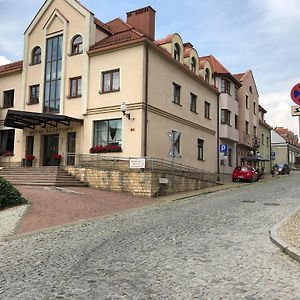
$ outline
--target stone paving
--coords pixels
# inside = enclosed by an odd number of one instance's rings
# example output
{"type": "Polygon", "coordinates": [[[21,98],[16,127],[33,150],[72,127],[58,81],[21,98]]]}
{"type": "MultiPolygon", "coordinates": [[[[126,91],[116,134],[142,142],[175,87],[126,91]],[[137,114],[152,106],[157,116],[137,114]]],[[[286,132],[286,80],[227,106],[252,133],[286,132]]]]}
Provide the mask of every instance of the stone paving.
{"type": "Polygon", "coordinates": [[[268,182],[256,183],[237,189],[199,196],[185,200],[137,209],[121,214],[50,232],[41,233],[19,239],[0,242],[0,299],[168,299],[244,299],[248,300],[263,299],[273,300],[284,299],[300,300],[300,265],[281,252],[269,239],[269,229],[300,205],[299,192],[299,173],[268,182]]]}

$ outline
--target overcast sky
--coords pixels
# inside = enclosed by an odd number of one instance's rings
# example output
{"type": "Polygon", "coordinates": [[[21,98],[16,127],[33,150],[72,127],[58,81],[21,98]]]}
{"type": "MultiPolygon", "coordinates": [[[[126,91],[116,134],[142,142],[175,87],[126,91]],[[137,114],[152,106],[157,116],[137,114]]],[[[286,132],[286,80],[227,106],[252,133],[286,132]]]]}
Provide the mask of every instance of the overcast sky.
{"type": "MultiPolygon", "coordinates": [[[[252,68],[260,96],[260,103],[268,112],[266,116],[268,123],[272,126],[282,126],[287,127],[299,134],[298,117],[291,117],[290,106],[295,105],[290,98],[290,91],[294,85],[300,81],[300,0],[197,0],[186,0],[182,1],[172,0],[80,0],[86,7],[93,11],[96,17],[105,22],[117,17],[126,18],[126,12],[149,5],[156,9],[156,39],[160,39],[171,33],[178,32],[185,42],[191,42],[197,50],[200,56],[211,54],[215,56],[233,73],[240,73],[252,68]]],[[[23,45],[23,33],[40,7],[45,1],[41,0],[0,0],[0,64],[22,59],[23,45]]]]}

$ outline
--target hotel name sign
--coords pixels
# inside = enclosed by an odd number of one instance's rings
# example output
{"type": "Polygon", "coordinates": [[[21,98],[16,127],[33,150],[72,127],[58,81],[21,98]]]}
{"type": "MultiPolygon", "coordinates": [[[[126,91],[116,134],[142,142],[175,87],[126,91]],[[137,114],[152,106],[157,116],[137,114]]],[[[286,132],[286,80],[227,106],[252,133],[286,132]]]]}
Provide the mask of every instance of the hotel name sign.
{"type": "Polygon", "coordinates": [[[28,133],[32,134],[30,135],[39,134],[43,135],[48,134],[54,134],[68,132],[74,131],[74,128],[72,127],[46,127],[46,128],[34,130],[32,130],[28,133]]]}

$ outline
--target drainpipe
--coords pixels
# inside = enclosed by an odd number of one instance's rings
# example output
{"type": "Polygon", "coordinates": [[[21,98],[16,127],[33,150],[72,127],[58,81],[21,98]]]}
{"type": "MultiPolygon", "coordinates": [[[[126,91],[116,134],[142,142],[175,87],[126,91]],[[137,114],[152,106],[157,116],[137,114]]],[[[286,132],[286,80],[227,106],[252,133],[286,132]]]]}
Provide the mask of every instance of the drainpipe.
{"type": "Polygon", "coordinates": [[[220,155],[219,151],[220,145],[219,135],[220,119],[219,121],[220,116],[219,109],[220,109],[219,98],[219,94],[217,94],[217,169],[218,181],[220,181],[220,155]]]}
{"type": "Polygon", "coordinates": [[[289,144],[287,144],[287,164],[289,165],[290,164],[289,153],[289,144]]]}
{"type": "Polygon", "coordinates": [[[145,100],[144,119],[144,123],[145,121],[144,130],[144,157],[148,156],[147,155],[147,142],[148,124],[148,88],[149,70],[149,52],[148,43],[146,43],[146,57],[145,76],[145,100]]]}

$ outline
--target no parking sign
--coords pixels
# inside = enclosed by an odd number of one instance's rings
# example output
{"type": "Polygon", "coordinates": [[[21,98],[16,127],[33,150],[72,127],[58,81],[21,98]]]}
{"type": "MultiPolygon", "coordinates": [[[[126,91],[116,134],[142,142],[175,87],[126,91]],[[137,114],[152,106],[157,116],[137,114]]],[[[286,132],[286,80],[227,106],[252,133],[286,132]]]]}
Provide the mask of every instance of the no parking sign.
{"type": "Polygon", "coordinates": [[[300,105],[300,83],[297,84],[292,88],[291,93],[291,99],[298,105],[300,105]]]}

